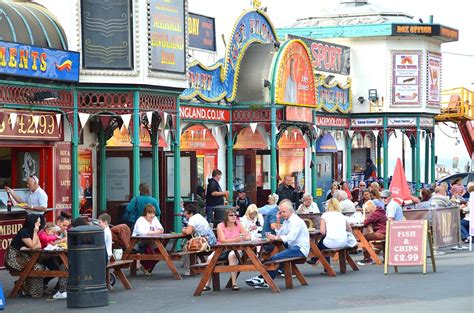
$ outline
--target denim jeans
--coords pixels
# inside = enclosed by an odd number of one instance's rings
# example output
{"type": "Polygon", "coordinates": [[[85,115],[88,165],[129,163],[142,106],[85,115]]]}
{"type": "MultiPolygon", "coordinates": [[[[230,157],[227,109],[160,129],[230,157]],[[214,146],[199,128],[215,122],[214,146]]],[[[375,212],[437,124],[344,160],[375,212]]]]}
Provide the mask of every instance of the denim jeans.
{"type": "MultiPolygon", "coordinates": [[[[469,236],[469,221],[465,219],[462,219],[461,222],[461,239],[463,240],[467,238],[468,240],[469,236]]],[[[471,218],[473,218],[472,216],[471,218]]]]}
{"type": "MultiPolygon", "coordinates": [[[[323,240],[324,242],[325,236],[322,236],[320,240],[317,245],[320,251],[326,250],[327,249],[331,249],[325,246],[323,240]]],[[[325,257],[326,261],[330,264],[330,257],[325,257]]]]}
{"type": "Polygon", "coordinates": [[[206,218],[209,223],[212,223],[213,221],[213,207],[207,206],[206,207],[206,218]]]}
{"type": "MultiPolygon", "coordinates": [[[[278,253],[272,256],[269,260],[269,261],[274,260],[297,257],[305,257],[305,255],[303,254],[298,246],[290,246],[285,250],[278,253]]],[[[277,271],[268,271],[273,280],[276,277],[277,271]]]]}

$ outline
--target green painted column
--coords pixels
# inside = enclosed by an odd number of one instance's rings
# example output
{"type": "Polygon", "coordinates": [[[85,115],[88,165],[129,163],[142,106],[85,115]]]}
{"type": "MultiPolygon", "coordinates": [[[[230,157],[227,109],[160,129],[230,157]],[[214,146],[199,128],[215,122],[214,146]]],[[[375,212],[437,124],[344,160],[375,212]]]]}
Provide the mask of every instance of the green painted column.
{"type": "Polygon", "coordinates": [[[180,135],[181,131],[180,127],[180,102],[179,97],[176,102],[175,132],[174,151],[174,232],[181,232],[181,217],[178,215],[181,214],[180,202],[181,196],[181,191],[180,158],[180,135]]]}
{"type": "Polygon", "coordinates": [[[315,197],[316,199],[317,181],[316,160],[316,139],[313,140],[311,147],[312,145],[311,154],[313,166],[311,169],[311,178],[312,184],[311,193],[314,199],[315,197]]]}
{"type": "Polygon", "coordinates": [[[133,117],[132,149],[132,161],[133,167],[132,174],[133,172],[132,183],[132,193],[133,197],[139,196],[140,172],[140,140],[139,136],[140,126],[139,98],[139,91],[133,91],[133,112],[132,119],[133,117]]]}
{"type": "Polygon", "coordinates": [[[412,179],[411,177],[412,182],[416,183],[416,166],[417,168],[416,159],[416,138],[411,138],[410,141],[411,153],[411,157],[412,163],[411,161],[412,175],[412,179]]]}
{"type": "Polygon", "coordinates": [[[430,156],[429,151],[430,147],[429,142],[429,138],[428,133],[425,133],[425,173],[425,178],[424,182],[427,183],[429,183],[429,172],[430,156]]]}
{"type": "Polygon", "coordinates": [[[420,190],[421,185],[421,154],[420,148],[421,144],[421,133],[420,122],[420,118],[418,115],[417,119],[417,123],[416,128],[417,126],[416,137],[416,144],[415,148],[416,148],[415,152],[416,164],[416,193],[418,194],[420,190]]]}
{"type": "Polygon", "coordinates": [[[347,133],[346,138],[346,165],[347,163],[346,170],[346,181],[350,181],[351,179],[352,163],[351,159],[352,145],[352,141],[349,135],[347,133]]]}
{"type": "MultiPolygon", "coordinates": [[[[228,130],[227,152],[227,189],[229,193],[229,197],[228,201],[229,205],[232,205],[234,200],[233,191],[233,178],[234,180],[233,173],[234,166],[233,163],[233,143],[232,118],[232,114],[231,112],[228,130]]],[[[256,199],[253,200],[256,201],[256,199]]]]}
{"type": "Polygon", "coordinates": [[[377,136],[377,152],[376,150],[377,156],[376,164],[377,168],[377,177],[381,177],[382,175],[381,161],[382,153],[382,143],[379,136],[377,136]]]}
{"type": "Polygon", "coordinates": [[[79,167],[78,160],[78,150],[79,134],[78,111],[78,95],[77,90],[73,89],[73,110],[72,141],[71,156],[72,162],[71,166],[72,174],[71,189],[72,187],[72,215],[73,219],[79,217],[79,198],[78,189],[79,185],[78,176],[79,167]]]}
{"type": "Polygon", "coordinates": [[[157,141],[152,143],[152,195],[155,199],[159,200],[159,138],[157,133],[156,138],[157,136],[156,140],[157,141]]]}
{"type": "Polygon", "coordinates": [[[271,106],[271,143],[270,141],[271,158],[270,171],[271,193],[275,193],[277,188],[277,164],[276,141],[277,132],[276,121],[276,107],[274,103],[272,103],[271,106]]]}
{"type": "Polygon", "coordinates": [[[388,175],[389,177],[388,170],[388,144],[387,123],[387,118],[386,115],[383,119],[383,168],[384,168],[383,175],[383,179],[384,187],[387,188],[388,186],[388,175]]]}
{"type": "Polygon", "coordinates": [[[99,208],[98,208],[100,212],[105,212],[107,203],[106,202],[106,135],[104,129],[100,126],[99,135],[99,173],[99,180],[100,184],[99,193],[99,208]]]}
{"type": "Polygon", "coordinates": [[[431,169],[431,183],[435,183],[436,177],[436,172],[435,151],[435,138],[434,127],[431,136],[431,151],[430,149],[431,155],[431,163],[430,161],[431,169]]]}

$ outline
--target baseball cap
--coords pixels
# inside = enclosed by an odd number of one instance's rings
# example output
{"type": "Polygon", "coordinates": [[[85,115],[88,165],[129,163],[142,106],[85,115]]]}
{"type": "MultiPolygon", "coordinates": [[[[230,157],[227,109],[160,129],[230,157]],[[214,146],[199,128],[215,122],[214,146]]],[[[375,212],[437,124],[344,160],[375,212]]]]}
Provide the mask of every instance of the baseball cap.
{"type": "Polygon", "coordinates": [[[392,193],[388,190],[383,190],[381,194],[382,199],[383,198],[387,198],[390,197],[392,193]]]}

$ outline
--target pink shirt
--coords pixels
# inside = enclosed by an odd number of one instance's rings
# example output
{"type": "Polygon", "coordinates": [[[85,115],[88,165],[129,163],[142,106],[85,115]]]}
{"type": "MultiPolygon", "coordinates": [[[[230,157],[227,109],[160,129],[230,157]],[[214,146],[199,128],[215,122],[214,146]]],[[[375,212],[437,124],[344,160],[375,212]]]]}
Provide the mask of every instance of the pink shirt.
{"type": "MultiPolygon", "coordinates": [[[[241,228],[241,227],[240,223],[237,223],[237,226],[231,229],[225,226],[224,222],[217,224],[217,228],[222,230],[224,234],[225,239],[233,239],[239,237],[241,228]]],[[[220,243],[219,239],[218,242],[219,243],[220,243]]]]}
{"type": "Polygon", "coordinates": [[[59,238],[55,235],[49,235],[43,230],[42,230],[38,232],[38,236],[41,243],[41,247],[44,248],[49,244],[54,242],[54,241],[58,239],[59,238]]]}

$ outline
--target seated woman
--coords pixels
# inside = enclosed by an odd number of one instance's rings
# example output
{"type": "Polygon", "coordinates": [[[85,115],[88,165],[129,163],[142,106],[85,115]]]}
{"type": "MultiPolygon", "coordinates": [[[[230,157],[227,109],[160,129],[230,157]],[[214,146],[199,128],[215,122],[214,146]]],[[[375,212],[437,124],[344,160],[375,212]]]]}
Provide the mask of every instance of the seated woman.
{"type": "MultiPolygon", "coordinates": [[[[368,200],[364,205],[364,210],[366,210],[368,214],[364,222],[364,227],[367,227],[368,232],[363,235],[368,241],[375,240],[385,240],[386,228],[387,217],[383,202],[376,200],[368,200]]],[[[369,254],[365,249],[364,252],[364,259],[358,262],[359,265],[365,265],[374,264],[374,263],[369,254]]]]}
{"type": "MultiPolygon", "coordinates": [[[[15,236],[12,240],[6,251],[4,260],[6,268],[11,271],[22,271],[28,263],[30,259],[30,255],[22,249],[41,249],[41,244],[37,233],[44,227],[44,219],[43,215],[35,214],[29,214],[22,228],[15,236]]],[[[39,298],[43,296],[43,277],[30,277],[26,279],[19,294],[21,294],[35,298],[39,298]]],[[[46,267],[40,263],[36,263],[33,267],[34,271],[46,270],[46,267]]]]}
{"type": "Polygon", "coordinates": [[[62,242],[67,242],[67,232],[68,230],[71,226],[71,216],[69,213],[65,212],[62,211],[58,217],[56,218],[56,222],[57,230],[58,230],[61,241],[62,242]]]}
{"type": "Polygon", "coordinates": [[[254,204],[250,204],[252,205],[249,205],[245,214],[241,220],[241,222],[244,227],[251,237],[251,240],[258,240],[259,238],[259,232],[262,232],[264,220],[262,214],[259,213],[258,210],[257,206],[254,204]]]}
{"type": "Polygon", "coordinates": [[[415,208],[418,209],[430,209],[431,207],[432,202],[431,199],[432,194],[430,190],[428,189],[423,188],[421,191],[421,201],[415,205],[415,208]]]}
{"type": "MultiPolygon", "coordinates": [[[[327,211],[322,214],[320,222],[320,232],[322,237],[318,243],[318,248],[322,251],[328,249],[341,249],[347,247],[347,233],[352,231],[350,224],[342,213],[339,205],[339,201],[335,198],[331,198],[327,203],[327,211]]],[[[307,263],[314,264],[317,262],[317,258],[313,258],[307,263]]],[[[330,258],[326,256],[326,260],[330,263],[330,258]]]]}
{"type": "MultiPolygon", "coordinates": [[[[232,243],[239,242],[245,240],[250,240],[250,235],[245,229],[242,224],[237,222],[237,215],[235,209],[228,209],[225,213],[223,220],[223,222],[219,223],[217,227],[217,233],[218,243],[232,243]]],[[[234,251],[227,250],[221,255],[219,259],[222,260],[228,260],[229,265],[238,265],[238,259],[234,251]]],[[[232,286],[232,290],[235,291],[240,290],[236,283],[237,276],[237,272],[232,272],[231,275],[232,286]]],[[[210,290],[209,284],[211,284],[209,280],[207,284],[204,288],[204,292],[210,290]]],[[[210,261],[214,255],[214,251],[208,258],[208,261],[210,261]]]]}
{"type": "MultiPolygon", "coordinates": [[[[184,215],[188,222],[187,226],[182,229],[182,233],[188,235],[200,236],[205,238],[210,246],[216,245],[217,240],[213,231],[209,225],[208,221],[201,215],[197,213],[197,209],[195,205],[190,204],[185,208],[184,215]]],[[[183,255],[183,266],[185,270],[184,276],[190,276],[190,255],[183,255]]]]}
{"type": "Polygon", "coordinates": [[[305,193],[302,198],[303,202],[298,208],[296,212],[298,214],[316,213],[320,213],[320,211],[317,204],[313,201],[313,198],[311,194],[307,193],[305,193]]]}
{"type": "MultiPolygon", "coordinates": [[[[144,207],[143,216],[139,217],[135,223],[133,232],[131,236],[136,236],[155,235],[162,234],[164,231],[163,227],[159,221],[156,216],[156,209],[152,204],[148,204],[144,207]]],[[[140,269],[144,272],[145,275],[151,275],[151,271],[152,271],[157,262],[158,261],[141,261],[140,269]]],[[[137,249],[141,253],[149,254],[153,254],[153,251],[157,252],[157,248],[149,245],[139,243],[137,249]]]]}
{"type": "Polygon", "coordinates": [[[259,213],[263,215],[264,216],[268,214],[268,212],[275,208],[279,209],[278,208],[277,203],[279,199],[279,197],[276,193],[270,195],[269,194],[267,202],[269,203],[259,209],[259,213]]]}

